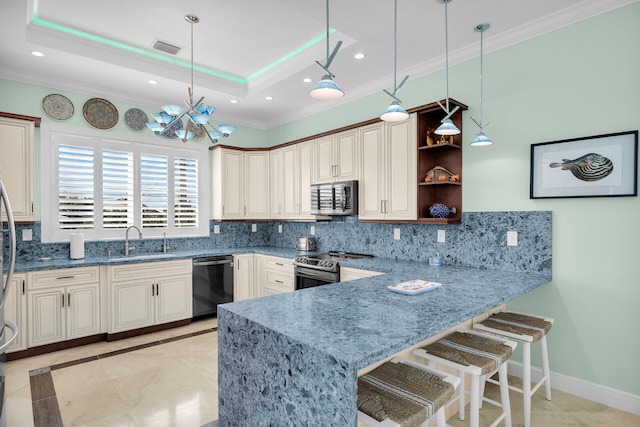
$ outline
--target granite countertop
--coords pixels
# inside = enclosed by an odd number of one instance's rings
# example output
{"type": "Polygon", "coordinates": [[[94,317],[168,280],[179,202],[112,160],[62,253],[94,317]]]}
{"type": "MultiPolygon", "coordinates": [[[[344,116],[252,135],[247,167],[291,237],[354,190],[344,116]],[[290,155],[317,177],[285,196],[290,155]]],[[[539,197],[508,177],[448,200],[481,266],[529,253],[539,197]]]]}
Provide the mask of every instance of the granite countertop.
{"type": "Polygon", "coordinates": [[[163,253],[145,254],[134,254],[129,257],[125,257],[120,254],[110,258],[106,256],[96,257],[87,257],[82,259],[74,260],[65,257],[57,258],[48,258],[44,261],[37,259],[17,259],[14,269],[15,273],[22,272],[80,267],[107,265],[169,261],[183,259],[188,259],[207,256],[230,255],[234,254],[253,253],[289,258],[293,258],[299,255],[306,255],[316,252],[303,252],[295,249],[264,246],[260,247],[211,248],[189,251],[170,251],[167,257],[163,253]],[[145,256],[152,256],[149,258],[142,258],[145,256]]]}
{"type": "Polygon", "coordinates": [[[279,295],[225,304],[220,307],[313,348],[357,369],[361,369],[509,301],[551,281],[551,276],[547,274],[512,272],[455,266],[430,267],[427,263],[376,258],[349,261],[340,265],[388,273],[383,275],[306,289],[279,295]],[[413,279],[429,280],[443,283],[442,287],[417,295],[404,295],[389,291],[387,286],[413,279]]]}

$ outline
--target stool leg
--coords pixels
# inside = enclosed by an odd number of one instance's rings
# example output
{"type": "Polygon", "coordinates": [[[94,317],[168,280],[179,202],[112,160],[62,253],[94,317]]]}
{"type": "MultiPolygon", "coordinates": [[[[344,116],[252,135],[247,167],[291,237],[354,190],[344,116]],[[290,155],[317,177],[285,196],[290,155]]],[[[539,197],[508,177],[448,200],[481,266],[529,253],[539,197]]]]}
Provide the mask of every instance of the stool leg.
{"type": "Polygon", "coordinates": [[[540,342],[541,350],[541,356],[542,360],[543,374],[545,377],[545,385],[546,399],[551,401],[551,392],[550,373],[548,357],[547,346],[546,335],[543,335],[540,342]]]}
{"type": "Polygon", "coordinates": [[[486,381],[487,377],[486,375],[482,375],[480,379],[480,397],[479,408],[482,409],[483,405],[483,397],[485,393],[486,381]]]}
{"type": "Polygon", "coordinates": [[[505,415],[504,422],[505,427],[511,427],[512,425],[509,394],[508,377],[507,364],[503,363],[500,368],[498,372],[499,376],[499,383],[501,399],[502,410],[505,415]]]}
{"type": "Polygon", "coordinates": [[[457,374],[461,381],[458,390],[458,412],[459,420],[464,421],[465,417],[465,373],[458,369],[457,374]]]}
{"type": "Polygon", "coordinates": [[[436,427],[446,427],[446,423],[445,412],[444,407],[442,407],[436,412],[435,416],[436,422],[436,427]]]}
{"type": "Polygon", "coordinates": [[[480,390],[480,375],[471,375],[470,400],[470,416],[469,414],[470,422],[470,427],[479,427],[479,412],[480,390]]]}
{"type": "Polygon", "coordinates": [[[523,344],[523,362],[524,366],[523,377],[523,384],[522,388],[523,392],[523,401],[524,423],[524,427],[530,427],[531,411],[531,356],[530,352],[531,348],[531,343],[526,341],[523,344]]]}

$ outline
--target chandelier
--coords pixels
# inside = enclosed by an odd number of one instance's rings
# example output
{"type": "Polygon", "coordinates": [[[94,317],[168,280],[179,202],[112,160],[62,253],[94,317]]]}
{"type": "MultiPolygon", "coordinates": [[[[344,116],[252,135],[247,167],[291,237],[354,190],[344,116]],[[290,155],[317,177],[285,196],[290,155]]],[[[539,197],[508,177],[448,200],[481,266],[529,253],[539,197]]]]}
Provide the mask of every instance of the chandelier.
{"type": "Polygon", "coordinates": [[[194,15],[186,15],[185,20],[190,23],[191,31],[191,84],[188,88],[188,100],[184,101],[186,108],[179,105],[163,105],[161,112],[151,114],[155,121],[145,123],[156,135],[166,137],[177,136],[183,143],[191,139],[199,132],[204,131],[214,145],[221,138],[227,137],[235,130],[234,126],[226,124],[221,124],[216,127],[209,122],[216,109],[213,105],[203,105],[204,97],[201,97],[198,101],[194,103],[193,98],[193,78],[194,72],[193,49],[193,25],[199,22],[199,18],[194,15]],[[188,116],[186,127],[183,127],[182,118],[188,116]],[[211,129],[207,129],[207,124],[211,129]]]}

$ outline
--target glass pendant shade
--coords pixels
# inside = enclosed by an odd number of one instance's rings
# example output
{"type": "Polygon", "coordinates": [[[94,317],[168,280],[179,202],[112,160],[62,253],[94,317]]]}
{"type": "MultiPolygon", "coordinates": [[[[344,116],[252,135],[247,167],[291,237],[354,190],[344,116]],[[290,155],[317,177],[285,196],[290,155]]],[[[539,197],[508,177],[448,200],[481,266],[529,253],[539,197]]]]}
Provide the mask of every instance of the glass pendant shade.
{"type": "Polygon", "coordinates": [[[470,144],[472,146],[485,146],[490,145],[494,142],[482,132],[479,132],[476,137],[470,144]]]}
{"type": "Polygon", "coordinates": [[[189,117],[192,122],[196,124],[204,124],[208,122],[210,120],[211,116],[207,114],[189,114],[189,117]]]}
{"type": "Polygon", "coordinates": [[[172,116],[176,116],[180,115],[183,111],[184,109],[182,106],[178,105],[163,105],[162,108],[165,113],[172,116]]]}
{"type": "Polygon", "coordinates": [[[402,107],[401,107],[397,101],[393,101],[390,106],[386,109],[380,117],[381,120],[390,122],[401,121],[408,119],[409,115],[407,111],[402,107]]]}
{"type": "Polygon", "coordinates": [[[330,75],[325,75],[322,79],[309,93],[310,96],[316,99],[327,100],[337,99],[344,96],[344,92],[332,79],[330,75]]]}
{"type": "Polygon", "coordinates": [[[164,128],[160,123],[156,122],[146,122],[146,125],[151,131],[156,132],[162,132],[164,128]]]}
{"type": "Polygon", "coordinates": [[[184,141],[185,140],[189,140],[193,138],[194,134],[194,132],[190,131],[187,132],[183,129],[179,129],[181,130],[176,130],[175,133],[178,138],[184,141]]]}
{"type": "Polygon", "coordinates": [[[161,113],[156,113],[152,114],[152,116],[157,123],[162,124],[167,124],[171,122],[174,118],[175,117],[164,112],[159,112],[161,113]]]}
{"type": "Polygon", "coordinates": [[[434,132],[435,134],[440,135],[457,135],[461,133],[461,132],[453,123],[450,119],[444,119],[441,124],[434,132]]]}
{"type": "Polygon", "coordinates": [[[205,114],[210,116],[216,111],[216,107],[210,105],[204,106],[206,105],[198,105],[196,108],[196,110],[202,114],[205,114]]]}
{"type": "Polygon", "coordinates": [[[208,134],[212,140],[216,142],[223,137],[222,133],[216,130],[212,130],[208,131],[208,134]]]}
{"type": "Polygon", "coordinates": [[[217,126],[220,132],[221,132],[223,137],[227,137],[231,134],[236,130],[235,126],[226,124],[221,124],[217,126]]]}

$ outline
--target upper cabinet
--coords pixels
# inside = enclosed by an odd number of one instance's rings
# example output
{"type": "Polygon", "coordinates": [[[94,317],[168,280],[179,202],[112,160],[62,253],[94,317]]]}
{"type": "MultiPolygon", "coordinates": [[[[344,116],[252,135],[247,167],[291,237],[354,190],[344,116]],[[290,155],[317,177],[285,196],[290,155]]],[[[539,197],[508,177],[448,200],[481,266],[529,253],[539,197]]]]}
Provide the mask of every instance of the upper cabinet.
{"type": "MultiPolygon", "coordinates": [[[[418,215],[418,221],[428,223],[460,223],[462,214],[462,157],[463,133],[453,136],[441,137],[432,133],[439,126],[444,113],[437,104],[431,104],[417,112],[418,124],[418,197],[417,201],[418,215]],[[435,204],[443,204],[449,209],[455,208],[456,212],[443,217],[432,216],[429,208],[435,204]]],[[[459,109],[451,118],[454,124],[462,131],[462,111],[466,110],[467,106],[456,101],[450,99],[451,109],[459,105],[459,109]]]]}
{"type": "MultiPolygon", "coordinates": [[[[31,222],[35,221],[34,206],[34,143],[35,127],[40,119],[34,118],[27,120],[0,116],[0,175],[6,188],[13,212],[15,222],[31,222]]],[[[2,220],[6,221],[6,216],[3,212],[2,220]]]]}
{"type": "Polygon", "coordinates": [[[315,178],[314,160],[315,156],[315,145],[313,141],[295,144],[271,151],[271,218],[278,219],[312,219],[316,217],[310,213],[311,203],[310,187],[315,178]]]}
{"type": "Polygon", "coordinates": [[[269,151],[244,151],[219,147],[216,147],[212,152],[212,205],[213,219],[219,220],[226,219],[269,219],[269,151]]]}
{"type": "Polygon", "coordinates": [[[416,161],[417,145],[416,113],[413,113],[409,120],[398,122],[380,122],[359,128],[359,150],[361,154],[359,189],[359,218],[366,220],[417,220],[417,214],[416,205],[417,195],[416,183],[417,179],[416,161]]]}
{"type": "Polygon", "coordinates": [[[316,139],[316,183],[350,180],[357,180],[359,176],[358,171],[359,159],[359,155],[357,139],[357,129],[348,130],[316,139]]]}

